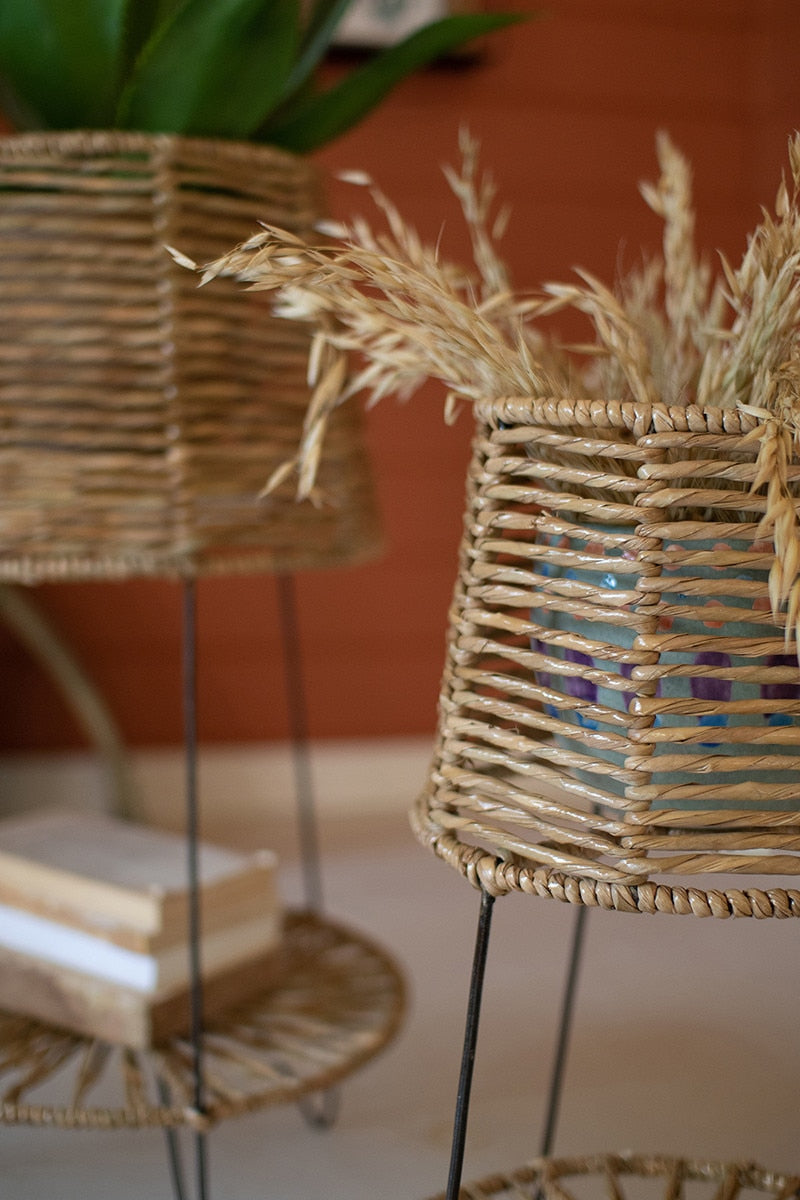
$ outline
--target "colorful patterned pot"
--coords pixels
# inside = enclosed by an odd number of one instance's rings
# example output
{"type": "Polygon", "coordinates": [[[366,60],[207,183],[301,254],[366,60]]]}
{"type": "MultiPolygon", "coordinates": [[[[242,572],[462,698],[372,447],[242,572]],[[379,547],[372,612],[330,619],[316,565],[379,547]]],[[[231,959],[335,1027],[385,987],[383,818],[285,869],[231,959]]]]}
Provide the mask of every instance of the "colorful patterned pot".
{"type": "MultiPolygon", "coordinates": [[[[664,542],[662,575],[669,585],[662,588],[655,624],[665,643],[659,657],[660,665],[682,668],[682,672],[658,679],[652,699],[664,702],[651,718],[654,729],[708,729],[708,739],[656,743],[651,766],[658,771],[658,758],[694,755],[700,750],[708,751],[707,775],[718,783],[722,769],[727,784],[750,790],[753,795],[726,799],[724,808],[764,808],[763,783],[782,784],[793,794],[769,799],[769,808],[794,810],[798,744],[764,744],[771,758],[787,760],[758,775],[732,769],[731,758],[751,757],[762,735],[783,727],[800,730],[800,716],[787,710],[800,700],[800,673],[794,651],[776,653],[774,627],[765,640],[765,620],[769,618],[768,574],[772,553],[771,541],[703,540],[664,542]],[[709,632],[720,631],[720,649],[709,648],[709,632]],[[738,640],[748,653],[731,652],[730,639],[738,640]],[[766,640],[768,653],[753,653],[766,640]],[[697,611],[707,606],[708,620],[697,611]]],[[[634,668],[624,652],[633,653],[638,635],[635,627],[576,616],[550,608],[537,617],[552,634],[565,633],[609,647],[610,653],[595,655],[573,645],[538,637],[532,648],[578,667],[578,672],[558,678],[549,670],[538,672],[539,683],[562,692],[572,705],[544,705],[551,716],[585,731],[603,731],[602,709],[634,715],[644,708],[635,688],[626,691],[624,681],[633,677],[634,668]],[[615,668],[620,687],[604,686],[595,673],[615,668]]],[[[634,531],[615,527],[597,528],[597,540],[560,534],[543,539],[556,550],[599,560],[593,567],[561,567],[545,561],[540,568],[547,579],[570,581],[605,592],[624,592],[626,575],[619,568],[634,557],[623,540],[634,531]],[[605,534],[619,540],[609,547],[605,534]]],[[[623,768],[627,760],[624,752],[596,747],[595,751],[604,762],[623,768]]],[[[563,732],[555,734],[556,744],[580,754],[583,742],[563,732]]],[[[625,784],[612,773],[603,778],[602,786],[622,795],[625,784]]],[[[718,801],[695,796],[691,802],[692,809],[716,809],[718,801]]],[[[676,766],[668,775],[673,784],[689,777],[676,766]]],[[[597,786],[598,777],[579,769],[577,776],[597,786]]]]}

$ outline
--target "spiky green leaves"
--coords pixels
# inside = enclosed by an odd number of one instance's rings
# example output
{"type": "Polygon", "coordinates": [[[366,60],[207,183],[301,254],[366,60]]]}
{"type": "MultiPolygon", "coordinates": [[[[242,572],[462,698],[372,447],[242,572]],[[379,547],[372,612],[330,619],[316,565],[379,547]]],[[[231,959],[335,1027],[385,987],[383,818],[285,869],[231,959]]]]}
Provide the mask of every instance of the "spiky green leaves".
{"type": "Polygon", "coordinates": [[[298,152],[312,151],[361,120],[404,77],[468,41],[519,19],[511,16],[480,14],[449,17],[425,27],[399,44],[377,54],[325,92],[315,89],[315,72],[352,0],[317,0],[310,7],[299,0],[67,0],[2,0],[0,7],[0,104],[20,128],[119,128],[207,137],[214,136],[271,143],[298,152]]]}

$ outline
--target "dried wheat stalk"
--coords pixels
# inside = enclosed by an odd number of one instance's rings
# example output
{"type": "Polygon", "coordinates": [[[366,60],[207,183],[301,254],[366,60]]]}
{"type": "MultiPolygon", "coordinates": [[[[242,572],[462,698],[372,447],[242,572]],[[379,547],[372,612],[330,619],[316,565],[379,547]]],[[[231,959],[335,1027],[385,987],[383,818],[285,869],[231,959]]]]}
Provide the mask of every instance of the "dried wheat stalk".
{"type": "Polygon", "coordinates": [[[722,257],[717,278],[695,249],[690,166],[664,133],[657,138],[660,180],[642,187],[644,198],[665,223],[661,256],[621,279],[613,290],[583,271],[574,283],[549,283],[537,297],[517,294],[497,249],[507,214],[494,214],[495,189],[489,177],[479,175],[476,142],[461,134],[461,171],[446,169],[447,179],[461,204],[471,237],[476,276],[441,260],[436,247],[426,246],[367,175],[350,174],[351,181],[367,188],[387,227],[378,233],[362,218],[325,230],[332,240],[312,245],[271,226],[203,270],[203,283],[218,275],[233,275],[256,289],[273,291],[277,314],[310,322],[315,330],[308,374],[313,391],[299,454],[278,473],[300,471],[299,495],[310,495],[327,420],[333,408],[361,390],[372,404],[391,393],[407,399],[430,377],[444,384],[448,416],[459,401],[513,395],[554,396],[572,394],[579,379],[582,393],[605,400],[740,407],[757,414],[759,447],[756,488],[766,487],[768,504],[761,531],[774,537],[776,557],[770,582],[774,609],[787,608],[787,636],[800,622],[800,529],[788,477],[793,451],[800,443],[800,134],[789,145],[791,182],[780,185],[774,215],[767,213],[751,236],[742,263],[735,270],[722,257]],[[566,308],[589,316],[595,340],[580,346],[566,346],[541,330],[541,319],[566,308]],[[363,364],[352,374],[347,364],[355,353],[363,364]]]}
{"type": "MultiPolygon", "coordinates": [[[[243,245],[203,270],[203,283],[218,275],[234,275],[256,290],[274,291],[277,315],[310,322],[316,329],[309,365],[309,379],[313,392],[298,457],[281,469],[280,477],[298,467],[300,474],[299,495],[308,495],[313,485],[322,437],[330,411],[356,393],[364,391],[372,404],[390,393],[406,400],[430,377],[441,381],[447,391],[446,412],[450,414],[458,402],[492,395],[561,394],[566,384],[535,358],[523,322],[542,302],[515,295],[508,286],[505,270],[493,249],[493,236],[486,229],[492,197],[491,181],[476,179],[473,142],[463,139],[464,169],[455,179],[470,224],[481,276],[477,282],[460,269],[441,261],[436,248],[424,245],[381,191],[364,175],[349,173],[349,181],[367,187],[386,220],[387,230],[377,234],[361,217],[348,226],[326,226],[324,232],[336,234],[336,241],[309,244],[282,230],[268,226],[243,245]],[[357,352],[365,364],[350,377],[344,365],[357,352]]],[[[185,266],[196,265],[176,254],[185,266]]]]}

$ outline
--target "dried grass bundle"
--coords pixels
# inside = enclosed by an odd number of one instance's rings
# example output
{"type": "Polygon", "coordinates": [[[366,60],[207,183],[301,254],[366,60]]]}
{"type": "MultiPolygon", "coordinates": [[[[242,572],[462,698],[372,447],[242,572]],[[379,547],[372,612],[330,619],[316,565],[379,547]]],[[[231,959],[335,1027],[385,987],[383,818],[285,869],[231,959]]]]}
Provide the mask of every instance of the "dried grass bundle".
{"type": "MultiPolygon", "coordinates": [[[[531,350],[531,336],[525,321],[542,302],[515,295],[508,286],[505,268],[494,250],[494,241],[501,231],[502,216],[488,229],[493,196],[492,180],[476,178],[476,143],[462,135],[463,171],[449,174],[467,216],[480,278],[475,280],[460,268],[442,261],[436,247],[427,246],[403,220],[396,208],[365,174],[348,172],[348,182],[368,188],[388,227],[377,233],[360,217],[349,226],[325,224],[321,231],[332,239],[313,245],[271,225],[223,258],[203,268],[203,284],[220,275],[233,275],[256,289],[275,292],[275,313],[286,318],[311,322],[316,327],[309,363],[309,383],[314,388],[299,453],[267,484],[267,490],[297,467],[300,472],[299,496],[311,494],[326,422],[334,406],[363,391],[372,405],[390,393],[407,400],[429,377],[439,380],[446,388],[446,414],[451,415],[458,402],[493,395],[558,394],[565,386],[531,350]],[[353,375],[348,372],[355,351],[365,364],[353,375]]],[[[173,251],[179,262],[194,269],[197,265],[173,251]]]]}
{"type": "MultiPolygon", "coordinates": [[[[369,177],[353,172],[350,181],[368,188],[387,228],[378,233],[362,218],[324,230],[330,239],[313,245],[271,226],[203,270],[203,283],[219,275],[233,275],[255,289],[273,291],[278,315],[310,322],[316,327],[309,367],[313,394],[298,455],[269,482],[268,488],[297,468],[300,496],[311,494],[326,422],[333,408],[362,390],[372,404],[391,393],[406,399],[429,377],[445,386],[447,416],[460,401],[503,396],[560,397],[580,393],[604,401],[743,408],[757,417],[758,458],[755,488],[766,487],[768,503],[761,534],[774,537],[776,555],[770,583],[774,611],[787,607],[787,636],[800,622],[800,535],[790,462],[800,439],[800,134],[789,143],[790,183],[781,182],[773,215],[765,212],[736,270],[721,257],[718,276],[696,250],[690,166],[664,133],[657,138],[660,179],[642,187],[643,198],[664,221],[662,255],[608,287],[585,271],[572,283],[550,283],[536,297],[516,294],[497,248],[508,214],[494,214],[495,190],[490,177],[478,173],[476,142],[465,132],[460,138],[462,169],[444,172],[460,203],[471,235],[475,271],[471,273],[442,261],[437,248],[425,245],[369,177]],[[589,316],[594,337],[586,345],[566,345],[542,330],[541,319],[570,308],[589,316]],[[364,365],[352,374],[348,366],[353,351],[364,365]]],[[[625,475],[625,461],[614,465],[625,475]]],[[[176,254],[186,267],[196,265],[176,254]]]]}

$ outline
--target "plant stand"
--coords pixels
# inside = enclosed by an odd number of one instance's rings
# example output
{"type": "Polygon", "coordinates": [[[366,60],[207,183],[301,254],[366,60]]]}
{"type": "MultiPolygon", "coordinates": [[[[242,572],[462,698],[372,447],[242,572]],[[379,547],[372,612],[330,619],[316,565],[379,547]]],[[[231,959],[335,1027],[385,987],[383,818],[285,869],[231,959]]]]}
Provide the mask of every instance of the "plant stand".
{"type": "Polygon", "coordinates": [[[4,307],[0,380],[0,477],[0,582],[11,584],[144,577],[172,578],[182,586],[187,868],[190,889],[191,1033],[142,1055],[68,1035],[21,1018],[0,1017],[1,1120],[76,1128],[161,1127],[166,1130],[176,1200],[186,1196],[175,1130],[184,1125],[195,1132],[197,1200],[207,1200],[206,1131],[223,1118],[280,1102],[297,1101],[313,1125],[330,1120],[329,1093],[316,1110],[311,1102],[382,1049],[398,1028],[403,1006],[403,981],[392,959],[370,941],[323,917],[314,818],[310,799],[291,571],[368,561],[381,543],[360,419],[352,412],[336,415],[319,469],[325,505],[298,504],[289,480],[265,499],[261,489],[300,439],[308,396],[306,365],[311,334],[305,326],[273,318],[266,302],[227,279],[200,290],[194,277],[171,261],[167,245],[206,263],[269,221],[307,237],[322,212],[318,173],[308,161],[264,147],[175,136],[96,131],[4,137],[0,146],[0,302],[4,307]],[[279,577],[307,910],[288,917],[283,980],[253,1002],[206,1026],[203,1014],[197,869],[196,579],[201,575],[268,571],[279,577]],[[111,1103],[94,1099],[101,1087],[117,1091],[111,1103]],[[71,1098],[61,1101],[58,1087],[67,1073],[71,1098]]]}
{"type": "Polygon", "coordinates": [[[625,1195],[620,1176],[664,1177],[667,1196],[680,1196],[687,1180],[710,1179],[721,1197],[751,1187],[794,1195],[798,1180],[743,1167],[629,1157],[553,1162],[552,1150],[587,908],[634,913],[758,918],[800,917],[800,677],[795,650],[772,617],[767,586],[772,552],[760,527],[767,500],[751,490],[758,444],[755,418],[739,412],[562,398],[482,402],[468,479],[467,505],[439,707],[439,730],[429,780],[411,814],[418,839],[480,891],[481,901],[446,1199],[566,1197],[565,1177],[600,1174],[615,1198],[625,1195]],[[524,1170],[460,1188],[471,1084],[494,901],[512,891],[572,903],[577,914],[540,1160],[524,1170]]]}
{"type": "Polygon", "coordinates": [[[19,1016],[0,1013],[0,1123],[76,1129],[163,1128],[167,1134],[169,1159],[176,1200],[187,1196],[176,1130],[186,1128],[195,1135],[197,1200],[210,1196],[206,1158],[206,1135],[219,1121],[278,1104],[297,1103],[310,1125],[329,1125],[336,1107],[332,1088],[379,1053],[397,1033],[405,1007],[405,990],[401,971],[390,955],[370,939],[324,916],[314,808],[309,775],[299,641],[291,578],[280,581],[282,622],[296,764],[296,800],[307,909],[287,914],[280,978],[255,999],[208,1023],[203,1018],[198,946],[196,849],[197,845],[196,630],[196,584],[184,582],[184,689],[188,874],[190,882],[192,989],[192,1027],[189,1035],[171,1038],[148,1051],[136,1051],[71,1034],[19,1016]],[[52,1098],[63,1094],[66,1078],[70,1101],[52,1098]]]}

